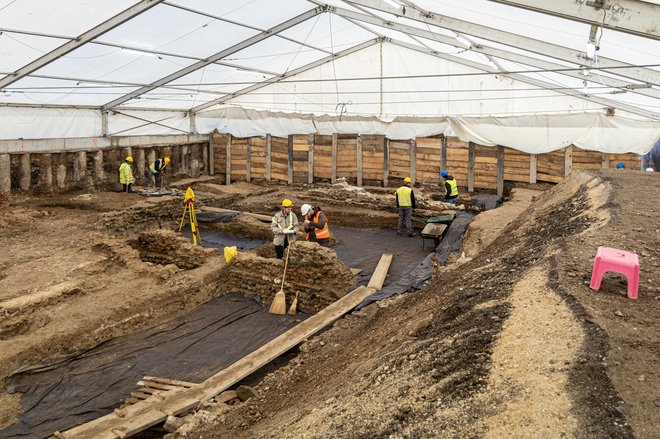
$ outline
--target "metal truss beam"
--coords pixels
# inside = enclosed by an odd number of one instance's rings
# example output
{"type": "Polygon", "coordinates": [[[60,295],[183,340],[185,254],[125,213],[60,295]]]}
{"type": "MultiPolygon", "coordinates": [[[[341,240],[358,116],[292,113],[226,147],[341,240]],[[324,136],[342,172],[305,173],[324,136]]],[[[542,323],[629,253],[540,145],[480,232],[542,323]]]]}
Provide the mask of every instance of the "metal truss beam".
{"type": "Polygon", "coordinates": [[[125,95],[108,103],[103,106],[104,111],[110,109],[161,86],[222,59],[232,54],[240,51],[296,25],[301,23],[327,10],[323,7],[317,7],[277,25],[256,35],[212,55],[208,59],[200,61],[160,79],[147,86],[125,95]]]}
{"type": "MultiPolygon", "coordinates": [[[[398,46],[443,59],[497,75],[504,76],[509,78],[545,89],[556,87],[554,84],[525,76],[526,75],[511,73],[504,73],[488,65],[466,60],[459,57],[447,54],[438,53],[437,51],[427,49],[408,43],[395,40],[390,40],[389,42],[398,46]]],[[[554,91],[587,101],[593,102],[607,107],[611,107],[647,118],[656,120],[660,120],[660,113],[645,110],[641,108],[631,105],[614,101],[608,99],[581,93],[579,90],[552,90],[554,91]]]]}
{"type": "Polygon", "coordinates": [[[306,65],[302,66],[283,75],[253,85],[232,93],[227,96],[207,102],[191,109],[191,113],[195,113],[211,107],[218,104],[221,104],[229,100],[276,83],[296,75],[337,59],[359,51],[379,43],[383,40],[380,37],[357,45],[306,65]]]}
{"type": "MultiPolygon", "coordinates": [[[[348,4],[367,7],[377,10],[423,23],[440,27],[460,34],[464,34],[517,48],[548,57],[580,65],[589,63],[583,52],[535,39],[461,20],[433,12],[421,11],[415,6],[397,8],[382,0],[343,0],[348,4]]],[[[603,71],[613,68],[611,73],[647,84],[660,85],[660,72],[649,68],[639,67],[609,58],[599,57],[599,69],[603,71]]]]}
{"type": "Polygon", "coordinates": [[[70,40],[57,48],[24,66],[11,74],[6,76],[0,80],[0,90],[24,77],[29,74],[49,64],[64,55],[87,43],[101,35],[113,29],[134,17],[159,4],[165,0],[142,0],[142,1],[109,19],[74,39],[70,40]]]}
{"type": "Polygon", "coordinates": [[[594,25],[647,38],[660,39],[660,28],[657,23],[660,18],[660,5],[638,0],[564,1],[531,0],[490,0],[490,1],[559,17],[588,24],[594,25]]]}
{"type": "MultiPolygon", "coordinates": [[[[545,70],[564,70],[556,73],[582,80],[587,79],[580,71],[564,71],[569,67],[518,53],[483,45],[467,45],[454,38],[427,30],[392,22],[379,17],[355,12],[342,8],[335,8],[330,11],[346,19],[358,21],[401,32],[413,37],[420,37],[432,41],[464,49],[468,49],[476,53],[499,58],[545,70]]],[[[601,76],[602,83],[608,86],[655,98],[660,98],[660,90],[649,88],[636,88],[639,84],[620,80],[606,76],[601,76]]]]}
{"type": "MultiPolygon", "coordinates": [[[[184,59],[188,59],[198,61],[203,60],[203,58],[177,53],[175,53],[160,51],[133,46],[129,46],[115,43],[107,42],[98,39],[89,43],[99,45],[143,52],[159,56],[165,56],[184,59]]],[[[14,33],[19,34],[36,36],[50,38],[64,39],[67,40],[74,39],[75,37],[30,31],[26,31],[0,27],[0,32],[14,33]]],[[[245,71],[250,71],[274,76],[278,75],[278,73],[252,67],[246,67],[230,63],[217,61],[215,64],[245,71]]],[[[37,76],[35,75],[27,75],[30,76],[37,76]]]]}

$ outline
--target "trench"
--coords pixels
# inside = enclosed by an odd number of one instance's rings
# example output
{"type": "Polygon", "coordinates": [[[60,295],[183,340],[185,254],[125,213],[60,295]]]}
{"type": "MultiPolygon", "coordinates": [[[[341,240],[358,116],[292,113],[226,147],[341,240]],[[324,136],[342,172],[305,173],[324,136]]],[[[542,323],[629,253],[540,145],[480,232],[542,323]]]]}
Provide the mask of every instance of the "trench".
{"type": "MultiPolygon", "coordinates": [[[[195,383],[205,380],[304,320],[309,314],[304,311],[295,315],[275,316],[268,313],[267,308],[255,294],[243,291],[224,294],[201,305],[191,312],[156,327],[112,339],[72,357],[48,364],[33,366],[17,371],[6,379],[8,393],[20,392],[22,411],[19,422],[0,431],[0,438],[45,437],[108,414],[138,389],[138,382],[146,375],[195,383]]],[[[336,241],[331,247],[345,266],[362,270],[355,277],[355,285],[366,284],[374,270],[382,253],[391,252],[394,258],[383,289],[363,302],[360,307],[392,295],[421,289],[432,277],[438,264],[444,264],[449,254],[460,249],[461,239],[473,215],[462,211],[456,218],[436,247],[423,248],[421,237],[399,237],[390,229],[358,229],[333,225],[332,230],[336,241]]],[[[222,250],[225,246],[236,245],[243,252],[263,251],[273,246],[264,239],[257,237],[239,237],[206,226],[218,220],[207,218],[200,228],[203,246],[222,250]]],[[[230,223],[233,218],[219,220],[230,223]]],[[[188,228],[184,234],[190,236],[188,228]]]]}

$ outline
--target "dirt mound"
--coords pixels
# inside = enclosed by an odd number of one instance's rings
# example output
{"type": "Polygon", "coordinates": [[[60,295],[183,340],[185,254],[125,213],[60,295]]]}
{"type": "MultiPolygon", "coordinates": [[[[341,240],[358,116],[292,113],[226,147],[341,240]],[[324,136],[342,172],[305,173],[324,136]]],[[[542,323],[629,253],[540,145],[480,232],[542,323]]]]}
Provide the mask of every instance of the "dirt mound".
{"type": "MultiPolygon", "coordinates": [[[[597,295],[587,288],[591,261],[597,245],[631,237],[629,213],[650,208],[629,196],[636,182],[623,182],[625,190],[613,192],[603,179],[619,180],[615,174],[604,172],[596,174],[578,173],[555,188],[513,222],[484,251],[466,264],[440,271],[434,283],[417,294],[397,297],[368,307],[337,322],[332,329],[306,343],[290,365],[265,378],[258,388],[259,396],[236,409],[220,415],[213,424],[195,433],[203,437],[457,437],[480,436],[613,437],[652,436],[654,408],[650,391],[643,406],[632,392],[616,385],[621,368],[630,368],[628,376],[647,388],[653,360],[657,361],[658,331],[656,296],[644,285],[637,303],[625,301],[640,326],[644,321],[644,338],[632,347],[629,341],[616,344],[616,357],[625,357],[630,349],[642,366],[608,362],[608,337],[618,339],[621,330],[610,324],[628,313],[609,314],[601,321],[598,306],[610,285],[597,295]],[[626,201],[625,214],[611,199],[626,201]],[[620,394],[625,393],[630,401],[621,406],[620,394]],[[608,324],[608,334],[604,333],[597,320],[608,324]],[[575,278],[576,261],[583,278],[575,278]],[[614,219],[609,221],[603,209],[611,211],[614,219]],[[616,218],[629,217],[619,225],[616,218]],[[629,404],[640,413],[625,409],[629,404]]],[[[643,248],[650,258],[660,258],[660,236],[653,236],[650,246],[643,248]]],[[[660,194],[660,183],[649,188],[656,199],[660,194]]],[[[617,303],[621,296],[609,298],[617,303]]]]}

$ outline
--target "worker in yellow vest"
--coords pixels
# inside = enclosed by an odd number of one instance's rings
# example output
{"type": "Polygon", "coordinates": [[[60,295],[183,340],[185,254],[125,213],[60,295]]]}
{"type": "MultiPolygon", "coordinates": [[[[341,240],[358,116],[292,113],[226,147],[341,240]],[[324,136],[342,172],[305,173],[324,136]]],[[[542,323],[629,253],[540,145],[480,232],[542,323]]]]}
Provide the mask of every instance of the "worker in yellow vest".
{"type": "Polygon", "coordinates": [[[458,190],[457,183],[454,177],[446,171],[442,171],[441,175],[444,181],[445,196],[444,198],[447,203],[455,204],[458,196],[458,190]]]}
{"type": "Polygon", "coordinates": [[[304,219],[303,223],[306,233],[306,240],[313,242],[317,242],[322,245],[328,245],[330,238],[330,232],[329,232],[327,216],[321,210],[319,206],[314,207],[309,204],[302,204],[301,211],[304,219]]]}
{"type": "Polygon", "coordinates": [[[156,189],[159,189],[161,184],[162,174],[165,174],[166,170],[165,169],[170,162],[170,157],[164,157],[164,159],[158,159],[151,163],[148,168],[145,182],[144,187],[146,189],[150,186],[151,180],[154,177],[156,189]]]}
{"type": "Polygon", "coordinates": [[[396,192],[396,205],[398,209],[398,221],[397,234],[402,236],[404,224],[405,222],[406,232],[409,237],[412,237],[416,235],[414,232],[412,225],[412,213],[416,206],[414,193],[411,187],[412,181],[410,177],[406,177],[403,181],[403,186],[399,187],[396,192]]]}
{"type": "Polygon", "coordinates": [[[127,156],[124,162],[120,165],[119,170],[119,181],[123,186],[123,192],[128,193],[132,192],[132,186],[135,181],[132,170],[131,166],[134,160],[131,156],[127,156]]]}

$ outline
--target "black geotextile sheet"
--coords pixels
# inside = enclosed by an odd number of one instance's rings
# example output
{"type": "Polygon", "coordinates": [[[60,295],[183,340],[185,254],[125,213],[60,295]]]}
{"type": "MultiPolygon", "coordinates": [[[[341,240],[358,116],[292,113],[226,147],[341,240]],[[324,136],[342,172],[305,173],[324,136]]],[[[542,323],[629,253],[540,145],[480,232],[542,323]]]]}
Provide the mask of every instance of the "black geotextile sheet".
{"type": "MultiPolygon", "coordinates": [[[[423,260],[406,272],[403,276],[395,278],[397,281],[391,284],[385,285],[382,290],[375,294],[367,297],[358,305],[357,310],[372,303],[391,296],[395,294],[402,294],[412,290],[420,290],[435,272],[432,260],[433,254],[428,254],[423,260]]],[[[462,242],[463,236],[474,214],[466,211],[459,211],[436,248],[434,253],[437,255],[437,262],[439,266],[444,266],[450,253],[460,250],[462,242]]]]}
{"type": "Polygon", "coordinates": [[[354,229],[335,226],[331,226],[331,230],[338,243],[332,246],[340,260],[348,267],[364,269],[357,276],[358,284],[366,285],[374,271],[383,253],[393,253],[393,259],[384,285],[388,285],[406,274],[428,255],[431,249],[424,250],[421,236],[411,237],[397,235],[392,229],[354,229]]]}
{"type": "Polygon", "coordinates": [[[7,378],[6,385],[9,393],[23,392],[21,403],[23,412],[18,423],[0,431],[0,438],[15,438],[19,437],[42,438],[109,413],[138,388],[137,382],[146,375],[199,383],[225,368],[307,318],[304,314],[279,316],[271,315],[257,302],[237,293],[232,293],[207,302],[189,313],[158,327],[110,340],[78,355],[55,363],[31,368],[18,372],[7,378]]]}

